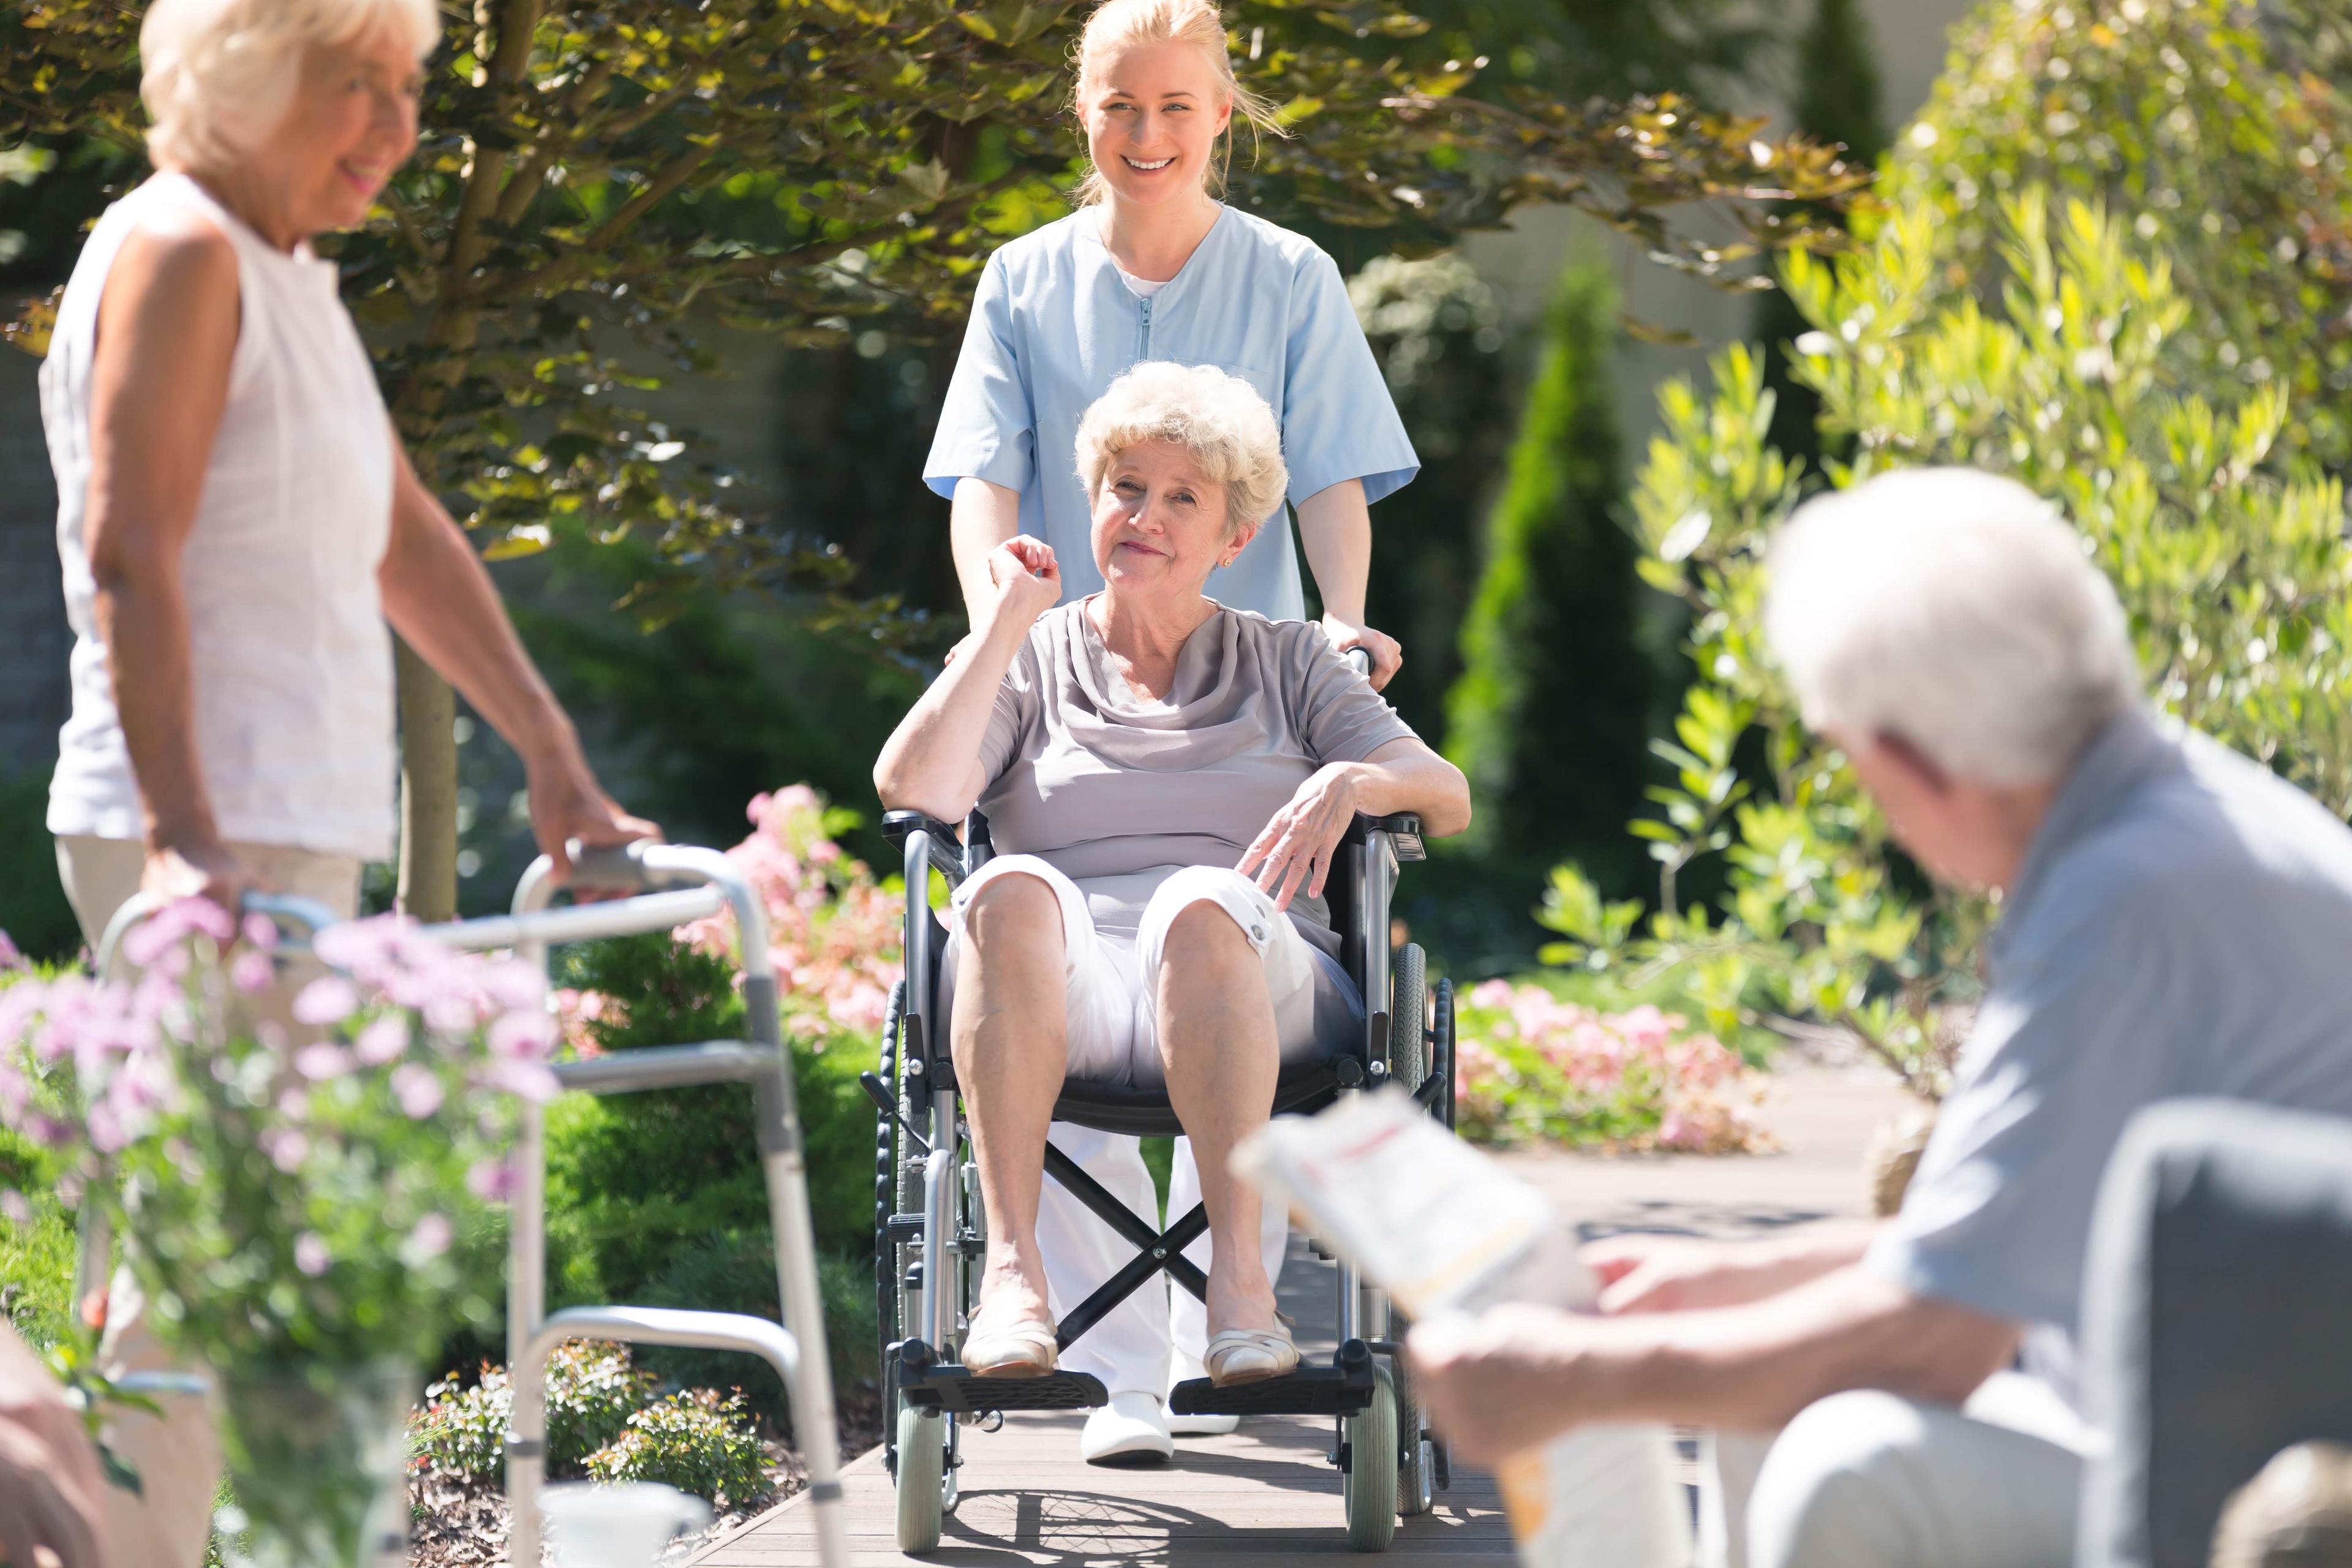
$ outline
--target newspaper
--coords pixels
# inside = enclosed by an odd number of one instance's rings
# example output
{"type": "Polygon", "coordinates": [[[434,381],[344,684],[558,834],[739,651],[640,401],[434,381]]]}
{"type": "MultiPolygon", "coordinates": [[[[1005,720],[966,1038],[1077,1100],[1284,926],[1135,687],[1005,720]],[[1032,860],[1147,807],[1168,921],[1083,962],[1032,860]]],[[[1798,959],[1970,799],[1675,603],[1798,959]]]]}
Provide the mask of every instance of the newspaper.
{"type": "MultiPolygon", "coordinates": [[[[1295,1223],[1355,1266],[1413,1319],[1521,1300],[1588,1310],[1595,1294],[1591,1276],[1577,1258],[1575,1242],[1540,1194],[1460,1140],[1398,1088],[1345,1096],[1318,1117],[1276,1119],[1235,1153],[1236,1170],[1289,1208],[1295,1223]]],[[[1658,1425],[1585,1426],[1496,1468],[1506,1508],[1525,1568],[1687,1568],[1692,1537],[1667,1428],[1658,1425]]]]}

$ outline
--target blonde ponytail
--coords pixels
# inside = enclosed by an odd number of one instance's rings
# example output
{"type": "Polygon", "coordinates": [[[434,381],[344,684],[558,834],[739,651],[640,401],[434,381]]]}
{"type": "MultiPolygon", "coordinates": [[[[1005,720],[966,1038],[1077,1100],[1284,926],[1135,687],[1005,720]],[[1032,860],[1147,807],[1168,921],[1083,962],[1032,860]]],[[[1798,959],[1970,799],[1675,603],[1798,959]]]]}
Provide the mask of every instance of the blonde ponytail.
{"type": "MultiPolygon", "coordinates": [[[[1102,0],[1086,22],[1074,54],[1073,111],[1083,118],[1087,92],[1095,71],[1108,56],[1134,45],[1180,42],[1196,46],[1208,58],[1231,106],[1234,121],[1246,122],[1253,131],[1254,153],[1262,135],[1289,136],[1269,100],[1239,83],[1232,65],[1223,19],[1214,0],[1102,0]]],[[[1222,151],[1207,174],[1206,187],[1212,195],[1223,196],[1229,173],[1234,127],[1229,121],[1222,151]]],[[[1094,205],[1108,196],[1108,187],[1098,170],[1090,168],[1075,195],[1080,206],[1094,205]]]]}

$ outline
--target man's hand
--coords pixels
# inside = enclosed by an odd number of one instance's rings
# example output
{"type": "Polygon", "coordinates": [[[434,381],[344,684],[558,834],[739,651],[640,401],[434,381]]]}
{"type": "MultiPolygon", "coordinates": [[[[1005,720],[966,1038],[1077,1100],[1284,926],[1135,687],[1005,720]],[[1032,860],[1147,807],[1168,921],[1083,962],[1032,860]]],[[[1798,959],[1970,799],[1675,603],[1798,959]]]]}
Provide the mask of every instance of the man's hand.
{"type": "Polygon", "coordinates": [[[147,853],[139,891],[165,905],[190,897],[201,897],[236,915],[245,894],[257,888],[252,876],[224,844],[215,841],[150,847],[147,853]]]}
{"type": "Polygon", "coordinates": [[[91,1445],[59,1387],[28,1349],[4,1327],[0,1327],[0,1561],[19,1568],[98,1568],[103,1485],[91,1445]]]}
{"type": "Polygon", "coordinates": [[[1447,1314],[1412,1326],[1407,1343],[1413,1390],[1425,1404],[1433,1425],[1460,1457],[1482,1467],[1540,1445],[1582,1421],[1606,1417],[1578,1370],[1593,1321],[1551,1308],[1513,1304],[1474,1314],[1447,1314]]]}
{"type": "Polygon", "coordinates": [[[1401,668],[1402,658],[1401,646],[1396,640],[1365,624],[1327,614],[1319,624],[1335,648],[1343,654],[1357,647],[1364,647],[1373,660],[1370,681],[1376,691],[1384,689],[1401,668]]]}
{"type": "Polygon", "coordinates": [[[1876,1223],[1831,1223],[1771,1238],[1726,1241],[1630,1232],[1591,1243],[1579,1254],[1601,1286],[1596,1306],[1605,1315],[1668,1312],[1744,1305],[1791,1289],[1860,1259],[1876,1232],[1876,1223]]]}
{"type": "Polygon", "coordinates": [[[1595,1306],[1603,1314],[1661,1312],[1736,1305],[1773,1293],[1769,1269],[1755,1267],[1754,1247],[1690,1237],[1630,1233],[1600,1240],[1582,1248],[1580,1255],[1601,1288],[1595,1306]]]}
{"type": "Polygon", "coordinates": [[[527,763],[527,785],[533,836],[539,847],[554,863],[558,882],[568,879],[572,868],[567,844],[575,837],[586,847],[604,847],[662,837],[656,824],[627,815],[604,792],[576,744],[561,749],[543,759],[527,763]]]}

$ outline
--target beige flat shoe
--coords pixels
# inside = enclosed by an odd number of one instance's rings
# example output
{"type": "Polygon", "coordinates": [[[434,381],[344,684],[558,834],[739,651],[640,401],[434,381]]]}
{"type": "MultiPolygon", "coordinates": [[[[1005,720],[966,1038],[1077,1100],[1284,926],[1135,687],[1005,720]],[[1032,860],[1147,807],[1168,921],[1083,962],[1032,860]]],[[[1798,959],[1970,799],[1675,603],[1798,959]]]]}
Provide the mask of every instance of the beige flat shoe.
{"type": "Polygon", "coordinates": [[[1228,1330],[1215,1334],[1209,1341],[1202,1361],[1213,1386],[1223,1388],[1287,1375],[1298,1366],[1300,1354],[1286,1332],[1278,1328],[1273,1331],[1228,1330]]]}
{"type": "Polygon", "coordinates": [[[1003,1329],[983,1329],[968,1333],[962,1350],[963,1366],[971,1375],[982,1377],[1035,1377],[1048,1375],[1058,1370],[1055,1332],[1052,1326],[1031,1319],[1003,1329]]]}

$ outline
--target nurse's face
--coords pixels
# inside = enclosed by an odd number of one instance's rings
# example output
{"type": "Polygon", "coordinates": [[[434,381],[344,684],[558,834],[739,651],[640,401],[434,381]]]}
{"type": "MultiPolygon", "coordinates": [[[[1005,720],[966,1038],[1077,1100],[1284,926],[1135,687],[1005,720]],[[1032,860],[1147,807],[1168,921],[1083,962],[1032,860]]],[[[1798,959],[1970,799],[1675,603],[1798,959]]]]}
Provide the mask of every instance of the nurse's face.
{"type": "Polygon", "coordinates": [[[1086,81],[1081,111],[1092,161],[1118,199],[1143,204],[1201,196],[1214,143],[1230,121],[1232,108],[1220,78],[1200,47],[1187,43],[1161,42],[1134,45],[1094,61],[1086,81]]]}
{"type": "Polygon", "coordinates": [[[1106,467],[1094,499],[1091,542],[1097,566],[1111,590],[1124,597],[1178,599],[1199,595],[1210,571],[1230,563],[1250,541],[1255,526],[1229,537],[1226,529],[1226,486],[1205,478],[1191,451],[1179,442],[1149,442],[1123,450],[1106,467]]]}

